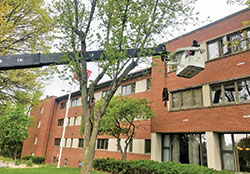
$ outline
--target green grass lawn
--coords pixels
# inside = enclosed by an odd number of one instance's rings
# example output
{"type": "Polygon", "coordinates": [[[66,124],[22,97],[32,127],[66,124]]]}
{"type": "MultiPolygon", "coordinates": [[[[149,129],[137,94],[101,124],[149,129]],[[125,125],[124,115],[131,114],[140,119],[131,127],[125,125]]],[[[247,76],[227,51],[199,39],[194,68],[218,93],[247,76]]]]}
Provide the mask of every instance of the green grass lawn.
{"type": "MultiPolygon", "coordinates": [[[[80,169],[78,168],[65,167],[57,169],[55,166],[42,166],[44,167],[36,168],[26,168],[22,169],[18,168],[19,169],[4,168],[0,168],[0,174],[78,174],[80,173],[80,169]]],[[[94,171],[93,174],[108,174],[102,172],[94,171]]]]}

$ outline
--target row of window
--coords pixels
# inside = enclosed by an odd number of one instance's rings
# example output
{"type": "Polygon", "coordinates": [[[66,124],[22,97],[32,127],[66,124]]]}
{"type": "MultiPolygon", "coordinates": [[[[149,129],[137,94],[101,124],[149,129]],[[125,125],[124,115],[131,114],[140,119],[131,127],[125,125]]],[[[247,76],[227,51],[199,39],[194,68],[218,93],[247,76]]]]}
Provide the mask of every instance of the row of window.
{"type": "MultiPolygon", "coordinates": [[[[237,80],[216,84],[214,84],[210,85],[211,93],[211,104],[213,105],[218,104],[235,103],[245,101],[249,101],[250,99],[250,78],[245,79],[237,80]]],[[[202,97],[202,89],[203,88],[199,87],[198,88],[190,89],[174,92],[172,92],[171,108],[177,109],[184,108],[203,106],[202,97]]]]}
{"type": "MultiPolygon", "coordinates": [[[[135,93],[136,83],[132,83],[127,85],[122,86],[122,96],[129,95],[129,94],[133,94],[135,93]]],[[[78,106],[79,100],[79,98],[78,98],[71,100],[71,102],[70,107],[74,107],[78,106]]],[[[150,90],[151,88],[151,79],[147,79],[146,86],[146,90],[150,90]]],[[[67,104],[67,101],[65,101],[61,103],[60,108],[61,109],[65,109],[67,104]]],[[[108,91],[109,90],[104,90],[106,91],[102,91],[102,98],[103,98],[107,95],[108,91]]]]}
{"type": "MultiPolygon", "coordinates": [[[[69,148],[73,147],[73,145],[74,139],[72,138],[65,138],[64,145],[64,147],[71,147],[69,148]]],[[[79,148],[83,148],[84,140],[83,138],[79,138],[78,141],[78,146],[77,147],[79,148]]],[[[61,138],[55,138],[54,146],[55,145],[56,146],[60,146],[61,140],[61,138]]]]}
{"type": "MultiPolygon", "coordinates": [[[[68,121],[66,126],[70,126],[79,125],[81,124],[81,116],[77,116],[79,117],[70,117],[69,116],[68,121]],[[71,121],[72,120],[74,121],[71,121]]],[[[63,126],[64,122],[64,121],[63,117],[62,119],[58,119],[58,123],[57,126],[63,126]]]]}
{"type": "MultiPolygon", "coordinates": [[[[129,84],[122,86],[122,96],[129,95],[129,94],[133,94],[135,93],[136,83],[132,83],[130,84],[129,84]]],[[[146,90],[150,90],[151,88],[151,79],[147,79],[146,84],[146,90]]],[[[107,95],[108,91],[109,90],[104,90],[106,91],[102,91],[102,98],[103,98],[107,95]]]]}
{"type": "MultiPolygon", "coordinates": [[[[79,100],[79,98],[77,98],[72,100],[71,99],[70,107],[74,107],[78,106],[79,100]]],[[[62,102],[60,106],[60,109],[65,109],[67,105],[67,101],[63,102],[62,102]]]]}
{"type": "Polygon", "coordinates": [[[221,56],[237,52],[246,50],[250,48],[250,29],[245,29],[247,30],[240,31],[227,35],[224,36],[215,40],[208,42],[207,47],[208,45],[208,57],[210,60],[221,56]]]}
{"type": "MultiPolygon", "coordinates": [[[[97,149],[108,150],[109,140],[110,139],[97,139],[97,149]]],[[[64,145],[64,147],[67,147],[72,148],[73,146],[74,139],[72,138],[65,138],[64,145]]],[[[151,140],[145,140],[145,153],[150,153],[151,151],[151,140]]],[[[78,141],[78,145],[77,147],[79,148],[83,148],[84,143],[84,139],[83,138],[79,138],[78,141]]],[[[56,146],[60,146],[61,140],[61,138],[55,138],[55,140],[54,145],[56,146]]],[[[133,152],[133,140],[132,140],[129,145],[128,152],[133,152]]],[[[117,148],[117,151],[119,151],[119,148],[117,148]]],[[[36,140],[37,142],[37,139],[36,140]]]]}

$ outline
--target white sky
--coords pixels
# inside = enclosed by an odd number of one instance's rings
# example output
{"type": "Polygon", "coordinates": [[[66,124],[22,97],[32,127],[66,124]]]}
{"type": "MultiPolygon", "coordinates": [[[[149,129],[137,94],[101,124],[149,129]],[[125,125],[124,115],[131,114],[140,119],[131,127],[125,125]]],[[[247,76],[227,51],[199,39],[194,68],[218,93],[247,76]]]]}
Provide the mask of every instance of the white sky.
{"type": "MultiPolygon", "coordinates": [[[[200,12],[199,17],[200,21],[207,21],[197,26],[190,26],[186,27],[186,31],[178,32],[176,32],[175,37],[177,37],[185,33],[201,27],[207,24],[217,20],[234,13],[243,9],[247,7],[245,6],[233,5],[227,5],[227,0],[198,0],[196,7],[196,11],[200,12]],[[208,21],[207,19],[208,15],[210,17],[208,21]]],[[[51,80],[50,85],[47,85],[44,96],[49,95],[49,96],[53,95],[58,97],[66,94],[66,92],[64,92],[70,89],[70,85],[66,82],[59,79],[57,75],[56,74],[53,80],[51,80]]],[[[89,63],[88,65],[88,69],[92,71],[92,73],[90,77],[90,81],[92,78],[92,80],[97,76],[98,72],[98,67],[93,63],[89,63]]],[[[72,91],[76,91],[80,89],[77,85],[73,85],[72,91]]],[[[109,78],[105,78],[103,81],[107,80],[109,78]]],[[[141,69],[144,66],[140,66],[141,69]]]]}

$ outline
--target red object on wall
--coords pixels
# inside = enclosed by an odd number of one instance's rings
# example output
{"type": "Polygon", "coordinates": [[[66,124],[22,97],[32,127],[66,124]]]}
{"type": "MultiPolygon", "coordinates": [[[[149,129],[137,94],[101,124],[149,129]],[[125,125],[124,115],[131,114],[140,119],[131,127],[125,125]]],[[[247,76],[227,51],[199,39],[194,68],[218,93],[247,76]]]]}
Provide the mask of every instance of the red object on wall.
{"type": "MultiPolygon", "coordinates": [[[[87,80],[88,80],[92,72],[91,70],[87,70],[87,80]]],[[[78,77],[75,72],[73,76],[74,79],[79,81],[78,77]]]]}

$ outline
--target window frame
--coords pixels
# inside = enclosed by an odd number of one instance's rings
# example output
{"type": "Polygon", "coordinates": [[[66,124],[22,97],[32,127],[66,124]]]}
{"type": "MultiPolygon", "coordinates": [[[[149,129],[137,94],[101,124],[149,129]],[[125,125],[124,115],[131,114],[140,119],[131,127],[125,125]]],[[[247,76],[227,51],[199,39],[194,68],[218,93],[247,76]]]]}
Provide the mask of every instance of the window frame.
{"type": "Polygon", "coordinates": [[[104,99],[108,93],[108,90],[104,90],[103,92],[102,90],[102,98],[104,99]]]}
{"type": "Polygon", "coordinates": [[[64,119],[62,118],[63,119],[58,119],[58,121],[57,126],[60,127],[64,125],[64,119]]]}
{"type": "MultiPolygon", "coordinates": [[[[239,83],[244,81],[248,81],[250,82],[250,77],[246,78],[240,79],[226,81],[224,82],[212,84],[209,85],[210,89],[210,96],[211,104],[212,106],[217,105],[234,104],[248,102],[250,101],[250,93],[248,96],[249,100],[241,100],[239,96],[239,90],[238,85],[239,83]],[[234,84],[235,96],[235,101],[227,102],[225,96],[225,85],[229,84],[232,83],[234,84]],[[212,88],[216,86],[220,86],[222,101],[217,103],[213,103],[213,96],[212,94],[213,90],[212,88]]],[[[249,84],[249,89],[250,87],[250,83],[249,84]]]]}
{"type": "Polygon", "coordinates": [[[40,114],[43,114],[44,110],[44,107],[42,105],[40,109],[40,114]]]}
{"type": "Polygon", "coordinates": [[[37,123],[37,128],[39,129],[41,126],[41,121],[39,119],[37,123]]]}
{"type": "Polygon", "coordinates": [[[55,138],[54,142],[54,146],[60,146],[61,140],[61,138],[55,138]]]}
{"type": "Polygon", "coordinates": [[[60,109],[65,109],[67,105],[67,101],[63,101],[65,102],[61,102],[60,107],[60,109]]]}
{"type": "Polygon", "coordinates": [[[151,86],[152,88],[151,84],[152,84],[151,78],[147,78],[149,79],[146,79],[146,89],[147,91],[151,90],[151,86]]]}
{"type": "Polygon", "coordinates": [[[170,109],[172,110],[176,110],[189,108],[202,107],[203,105],[203,97],[202,88],[200,85],[199,87],[191,88],[175,91],[170,92],[171,99],[170,102],[170,109]],[[191,100],[192,104],[190,105],[184,106],[183,101],[183,93],[188,91],[191,91],[191,100]],[[173,102],[174,100],[173,95],[175,94],[179,94],[180,98],[180,106],[175,107],[173,102]],[[199,89],[200,93],[200,98],[201,104],[196,104],[194,95],[195,95],[194,91],[196,90],[199,89]]]}
{"type": "Polygon", "coordinates": [[[79,138],[78,141],[78,148],[83,148],[84,144],[84,138],[79,138]]]}
{"type": "Polygon", "coordinates": [[[131,94],[135,94],[136,83],[134,83],[136,82],[125,85],[122,86],[122,90],[121,93],[122,91],[122,96],[130,95],[131,94]],[[127,90],[127,89],[130,85],[131,90],[129,94],[127,90]]]}
{"type": "Polygon", "coordinates": [[[109,140],[110,139],[97,139],[97,144],[96,149],[101,150],[108,150],[109,140]]]}
{"type": "Polygon", "coordinates": [[[34,138],[33,144],[36,145],[37,145],[38,139],[39,138],[35,137],[34,138]]]}
{"type": "Polygon", "coordinates": [[[225,34],[225,35],[209,41],[207,43],[206,41],[207,52],[207,56],[208,60],[213,60],[226,55],[230,55],[235,53],[239,53],[250,49],[250,28],[248,27],[245,28],[231,33],[225,34]],[[216,57],[211,58],[210,55],[209,44],[215,43],[213,42],[217,42],[218,50],[218,56],[216,57]],[[225,54],[223,51],[225,45],[224,42],[224,38],[226,38],[227,50],[227,51],[225,54]],[[246,42],[246,48],[244,49],[241,44],[244,42],[246,42]],[[233,39],[233,37],[237,37],[238,36],[240,37],[234,41],[232,41],[233,39]],[[237,45],[233,45],[235,44],[233,43],[238,41],[240,43],[237,45]],[[234,49],[234,47],[237,47],[237,50],[234,49]]]}
{"type": "Polygon", "coordinates": [[[76,99],[72,99],[71,102],[71,109],[73,107],[77,107],[78,105],[79,98],[74,98],[76,99]]]}
{"type": "Polygon", "coordinates": [[[151,154],[151,139],[145,139],[145,148],[144,153],[147,154],[151,154]],[[146,149],[147,145],[148,142],[149,144],[150,149],[149,147],[150,150],[149,151],[145,151],[148,149],[146,149]]]}

